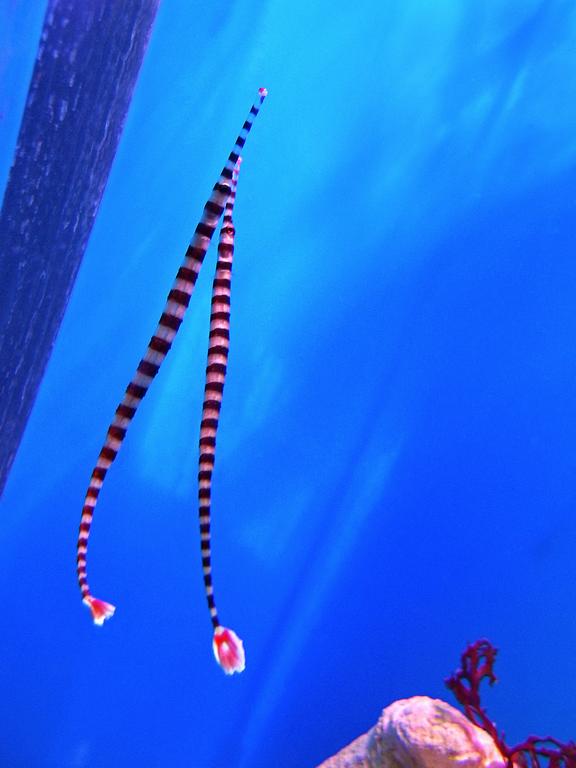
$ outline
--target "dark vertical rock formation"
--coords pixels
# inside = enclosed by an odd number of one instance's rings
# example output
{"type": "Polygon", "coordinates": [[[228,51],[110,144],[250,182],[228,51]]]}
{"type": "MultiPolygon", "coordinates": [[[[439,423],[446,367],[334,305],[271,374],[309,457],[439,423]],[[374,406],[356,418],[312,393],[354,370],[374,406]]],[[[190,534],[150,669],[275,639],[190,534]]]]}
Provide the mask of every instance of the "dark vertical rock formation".
{"type": "Polygon", "coordinates": [[[109,173],[160,0],[97,0],[79,3],[74,0],[49,0],[36,60],[12,166],[0,214],[0,492],[2,491],[27,421],[84,253],[109,173]]]}

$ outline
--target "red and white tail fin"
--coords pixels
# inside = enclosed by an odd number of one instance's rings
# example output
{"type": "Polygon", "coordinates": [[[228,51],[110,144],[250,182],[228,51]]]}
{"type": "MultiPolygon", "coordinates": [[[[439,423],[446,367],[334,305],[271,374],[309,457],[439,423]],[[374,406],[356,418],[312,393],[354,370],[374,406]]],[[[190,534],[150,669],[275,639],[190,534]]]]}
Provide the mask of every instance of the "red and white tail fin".
{"type": "Polygon", "coordinates": [[[231,630],[220,626],[214,631],[213,644],[213,649],[216,660],[226,674],[230,675],[244,671],[245,667],[245,656],[242,640],[231,630]]]}
{"type": "Polygon", "coordinates": [[[92,596],[88,596],[83,599],[83,601],[90,609],[94,623],[97,625],[102,626],[105,620],[111,617],[115,611],[115,606],[111,604],[93,597],[92,596]]]}
{"type": "Polygon", "coordinates": [[[260,89],[257,100],[253,105],[207,203],[170,292],[158,325],[116,411],[91,476],[83,507],[77,545],[77,575],[82,596],[92,610],[95,621],[100,624],[113,613],[108,610],[101,611],[98,607],[95,615],[92,605],[109,605],[95,599],[91,594],[87,576],[87,547],[95,507],[107,472],[114,461],[123,442],[128,428],[140,404],[172,345],[189,303],[201,265],[230,193],[234,169],[256,116],[266,95],[265,89],[260,89]]]}

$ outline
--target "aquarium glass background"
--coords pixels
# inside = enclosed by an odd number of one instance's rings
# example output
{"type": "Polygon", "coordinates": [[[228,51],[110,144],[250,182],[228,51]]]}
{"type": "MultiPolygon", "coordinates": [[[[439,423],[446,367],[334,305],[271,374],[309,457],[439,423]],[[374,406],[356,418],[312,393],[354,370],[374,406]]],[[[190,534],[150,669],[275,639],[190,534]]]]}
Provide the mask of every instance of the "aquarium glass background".
{"type": "MultiPolygon", "coordinates": [[[[499,648],[498,685],[485,697],[490,713],[513,743],[532,733],[576,737],[576,517],[576,264],[573,251],[576,190],[576,8],[566,0],[423,0],[291,3],[269,0],[207,3],[167,0],[161,5],[109,180],[67,312],[0,507],[0,765],[7,768],[249,768],[314,766],[371,726],[385,704],[420,693],[452,700],[443,683],[467,643],[485,635],[499,648]],[[214,662],[201,576],[196,499],[197,443],[202,396],[214,245],[204,265],[183,328],[136,418],[100,497],[90,542],[90,578],[95,594],[117,604],[116,616],[95,629],[77,591],[75,540],[86,485],[112,415],[152,332],[203,206],[259,86],[270,90],[247,145],[238,189],[230,362],[219,434],[213,497],[214,579],[221,616],[246,642],[247,669],[228,679],[214,662]]],[[[0,9],[0,177],[7,179],[46,4],[13,0],[0,9]]]]}

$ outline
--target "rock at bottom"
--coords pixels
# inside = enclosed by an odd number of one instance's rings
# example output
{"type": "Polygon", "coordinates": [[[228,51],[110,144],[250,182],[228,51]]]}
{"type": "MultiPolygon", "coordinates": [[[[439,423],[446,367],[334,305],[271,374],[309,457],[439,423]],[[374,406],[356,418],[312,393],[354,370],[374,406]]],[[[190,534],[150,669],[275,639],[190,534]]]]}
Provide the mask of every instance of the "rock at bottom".
{"type": "Polygon", "coordinates": [[[317,768],[505,768],[506,762],[488,733],[476,726],[459,711],[446,702],[424,696],[418,696],[397,701],[384,709],[377,723],[370,731],[324,762],[317,768]]]}

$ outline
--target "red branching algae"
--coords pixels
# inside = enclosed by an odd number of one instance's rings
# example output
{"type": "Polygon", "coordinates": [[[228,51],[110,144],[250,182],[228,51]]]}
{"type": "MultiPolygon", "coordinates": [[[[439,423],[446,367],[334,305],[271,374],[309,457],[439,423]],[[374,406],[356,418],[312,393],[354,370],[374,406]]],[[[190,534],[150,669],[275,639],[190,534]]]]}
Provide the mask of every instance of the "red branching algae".
{"type": "Polygon", "coordinates": [[[494,671],[494,666],[497,650],[487,639],[480,639],[466,648],[461,657],[461,667],[451,676],[445,682],[463,708],[467,717],[476,725],[484,729],[491,736],[508,763],[509,768],[576,768],[576,742],[570,741],[565,743],[551,737],[543,737],[531,736],[511,748],[506,744],[503,734],[499,734],[496,726],[490,719],[481,703],[479,688],[482,680],[486,678],[491,686],[497,681],[494,671]]]}

